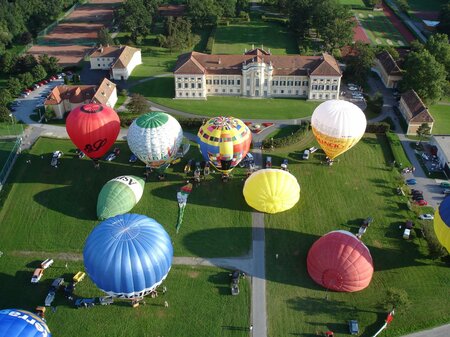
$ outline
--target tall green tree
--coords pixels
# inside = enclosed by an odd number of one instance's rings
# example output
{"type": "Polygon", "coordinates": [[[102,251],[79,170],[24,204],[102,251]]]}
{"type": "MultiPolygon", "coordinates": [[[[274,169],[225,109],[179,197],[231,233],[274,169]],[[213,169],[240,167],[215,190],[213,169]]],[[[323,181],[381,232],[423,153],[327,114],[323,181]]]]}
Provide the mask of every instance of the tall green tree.
{"type": "Polygon", "coordinates": [[[23,88],[22,84],[19,79],[15,77],[10,77],[7,83],[7,88],[12,95],[14,96],[18,96],[22,90],[23,88]]]}
{"type": "Polygon", "coordinates": [[[416,131],[416,132],[419,137],[419,143],[420,143],[423,137],[426,136],[430,136],[431,134],[431,128],[429,124],[427,123],[422,123],[418,128],[416,131]]]}
{"type": "Polygon", "coordinates": [[[165,26],[166,36],[160,36],[159,39],[160,45],[167,48],[171,51],[176,50],[180,50],[192,47],[195,42],[197,42],[193,35],[191,31],[191,24],[189,20],[181,17],[177,18],[169,17],[165,20],[165,26]]]}
{"type": "Polygon", "coordinates": [[[366,82],[370,72],[372,66],[374,61],[374,49],[370,45],[357,41],[354,47],[355,52],[355,56],[349,58],[345,72],[345,77],[350,80],[362,85],[366,82]]]}
{"type": "Polygon", "coordinates": [[[114,44],[114,41],[110,33],[108,28],[104,27],[102,28],[101,28],[97,35],[99,37],[97,38],[98,44],[105,46],[114,44]]]}
{"type": "Polygon", "coordinates": [[[188,16],[191,21],[196,28],[201,28],[205,26],[217,24],[218,20],[222,17],[223,13],[223,8],[218,4],[216,0],[188,0],[186,1],[188,16]]]}
{"type": "Polygon", "coordinates": [[[0,71],[5,74],[11,74],[14,70],[16,67],[16,65],[18,58],[14,53],[7,51],[2,56],[0,62],[0,71]]]}
{"type": "Polygon", "coordinates": [[[411,52],[407,57],[404,66],[405,73],[401,82],[400,83],[400,87],[403,92],[409,89],[414,89],[421,99],[430,104],[439,100],[442,98],[448,85],[446,78],[447,73],[446,73],[444,65],[436,61],[435,57],[427,50],[425,48],[423,51],[417,52],[411,52]]]}
{"type": "Polygon", "coordinates": [[[239,16],[241,12],[248,12],[249,10],[250,4],[249,0],[237,0],[236,5],[236,16],[239,16]]]}
{"type": "Polygon", "coordinates": [[[5,106],[4,105],[0,105],[0,122],[11,122],[11,117],[10,115],[12,114],[10,110],[5,106]]]}
{"type": "Polygon", "coordinates": [[[222,15],[226,17],[234,17],[236,14],[236,8],[237,0],[216,0],[218,4],[222,9],[223,14],[222,15]]]}
{"type": "Polygon", "coordinates": [[[310,28],[313,28],[314,1],[315,0],[293,0],[289,6],[289,24],[292,29],[299,39],[302,39],[309,35],[310,28]]]}
{"type": "Polygon", "coordinates": [[[138,40],[146,36],[150,33],[150,27],[152,23],[152,15],[147,9],[145,5],[143,0],[127,0],[123,5],[118,11],[118,15],[119,21],[122,27],[126,30],[131,31],[131,39],[136,43],[138,43],[138,40]]]}
{"type": "Polygon", "coordinates": [[[127,109],[131,112],[133,113],[140,114],[148,112],[150,108],[150,106],[148,102],[145,97],[139,94],[133,94],[131,97],[130,101],[127,105],[127,109]]]}
{"type": "Polygon", "coordinates": [[[30,72],[26,72],[18,75],[18,79],[19,79],[23,86],[24,87],[29,87],[34,83],[34,79],[32,74],[30,72]]]}
{"type": "Polygon", "coordinates": [[[0,105],[6,106],[14,99],[9,91],[10,90],[5,89],[0,89],[0,105]]]}
{"type": "Polygon", "coordinates": [[[47,76],[47,73],[45,69],[42,65],[38,64],[32,69],[31,73],[33,76],[35,82],[39,81],[43,79],[47,76]]]}
{"type": "Polygon", "coordinates": [[[56,74],[61,72],[62,68],[58,63],[58,59],[56,57],[50,56],[50,57],[46,54],[44,54],[39,56],[38,60],[40,65],[42,65],[47,73],[50,74],[56,74]]]}
{"type": "Polygon", "coordinates": [[[450,79],[450,46],[449,42],[448,35],[444,34],[435,34],[430,37],[425,45],[427,49],[435,58],[439,63],[443,64],[446,70],[447,74],[447,79],[450,79]]]}
{"type": "Polygon", "coordinates": [[[437,25],[437,30],[441,33],[446,34],[450,37],[450,1],[447,2],[447,3],[441,6],[440,12],[440,16],[439,20],[440,22],[438,26],[437,25]]]}
{"type": "Polygon", "coordinates": [[[27,54],[18,58],[17,62],[16,62],[14,71],[17,73],[31,72],[31,71],[38,63],[36,59],[33,55],[29,54],[27,54]]]}

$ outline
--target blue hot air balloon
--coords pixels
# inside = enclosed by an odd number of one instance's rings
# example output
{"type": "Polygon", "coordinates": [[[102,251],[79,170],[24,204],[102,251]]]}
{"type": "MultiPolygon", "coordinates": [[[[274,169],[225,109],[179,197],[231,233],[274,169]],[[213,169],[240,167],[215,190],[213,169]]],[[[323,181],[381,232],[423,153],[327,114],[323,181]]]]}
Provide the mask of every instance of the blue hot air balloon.
{"type": "Polygon", "coordinates": [[[112,296],[123,298],[132,298],[145,296],[156,288],[166,277],[171,267],[173,253],[173,249],[169,235],[160,224],[153,219],[140,214],[124,214],[112,217],[102,222],[96,226],[87,238],[83,252],[85,268],[92,281],[102,290],[112,296]]]}
{"type": "Polygon", "coordinates": [[[0,311],[0,337],[50,337],[51,334],[45,322],[38,316],[28,311],[16,309],[5,309],[0,311]]]}

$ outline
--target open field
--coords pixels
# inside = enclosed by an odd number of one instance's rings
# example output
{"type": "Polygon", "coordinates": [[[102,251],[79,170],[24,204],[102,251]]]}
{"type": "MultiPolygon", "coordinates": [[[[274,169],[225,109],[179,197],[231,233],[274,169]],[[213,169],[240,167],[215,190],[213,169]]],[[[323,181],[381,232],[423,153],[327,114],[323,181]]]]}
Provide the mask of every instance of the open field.
{"type": "MultiPolygon", "coordinates": [[[[364,336],[372,336],[384,322],[386,312],[381,303],[389,287],[406,290],[412,303],[408,309],[397,307],[395,319],[389,329],[389,337],[399,336],[420,329],[448,322],[450,318],[450,308],[445,302],[450,294],[450,290],[442,286],[450,281],[450,270],[448,265],[428,259],[426,241],[413,233],[413,240],[403,240],[400,226],[407,220],[417,217],[406,208],[406,197],[395,195],[396,175],[386,166],[392,159],[386,138],[382,136],[367,135],[354,148],[340,156],[340,162],[331,167],[319,164],[325,155],[318,150],[309,161],[301,161],[301,154],[304,148],[318,144],[314,142],[297,145],[268,153],[273,159],[274,166],[279,166],[283,158],[289,158],[289,169],[297,178],[301,186],[301,197],[299,203],[291,210],[275,215],[266,215],[266,263],[268,314],[269,335],[275,337],[292,335],[308,337],[330,329],[340,336],[348,335],[347,319],[357,319],[364,336]],[[370,250],[374,262],[375,274],[369,287],[357,293],[327,292],[311,280],[306,269],[306,256],[313,242],[329,231],[340,229],[356,233],[363,219],[371,215],[375,220],[364,235],[363,240],[370,250]]],[[[420,222],[415,220],[416,226],[421,227],[420,222]]],[[[424,226],[432,225],[424,222],[424,226]]]]}
{"type": "Polygon", "coordinates": [[[77,64],[89,53],[93,50],[91,47],[84,45],[57,46],[56,46],[34,45],[26,52],[35,56],[36,58],[40,55],[46,54],[58,58],[59,62],[58,63],[62,66],[68,66],[72,65],[77,64]]]}
{"type": "Polygon", "coordinates": [[[219,25],[216,30],[215,41],[212,54],[240,54],[244,53],[245,49],[250,50],[254,47],[262,47],[266,50],[270,50],[271,53],[280,55],[289,54],[295,54],[299,52],[293,34],[289,32],[286,26],[276,23],[263,21],[258,17],[252,15],[251,22],[236,24],[231,24],[228,26],[219,25]]]}
{"type": "Polygon", "coordinates": [[[431,106],[430,105],[429,109],[432,115],[435,120],[432,132],[432,134],[443,134],[450,135],[450,105],[445,105],[435,104],[431,106]]]}
{"type": "Polygon", "coordinates": [[[174,81],[173,77],[160,78],[134,86],[130,91],[142,94],[151,101],[175,109],[196,114],[209,116],[226,115],[233,115],[234,117],[246,119],[286,119],[299,118],[311,116],[314,109],[321,102],[315,102],[299,99],[279,98],[258,100],[239,97],[230,97],[210,96],[206,101],[202,100],[174,100],[174,81]]]}
{"type": "Polygon", "coordinates": [[[50,34],[45,36],[41,44],[57,45],[59,44],[63,45],[67,45],[72,43],[76,44],[82,42],[90,43],[95,44],[97,41],[97,34],[100,29],[104,27],[104,24],[80,23],[60,23],[50,34]]]}
{"type": "Polygon", "coordinates": [[[361,24],[369,38],[374,45],[387,45],[397,47],[407,46],[408,44],[407,40],[403,36],[392,24],[389,19],[385,16],[384,12],[366,11],[358,10],[354,12],[358,20],[361,24]]]}
{"type": "Polygon", "coordinates": [[[363,1],[361,0],[339,0],[338,2],[343,5],[347,6],[351,6],[353,8],[364,8],[366,7],[363,1]]]}
{"type": "MultiPolygon", "coordinates": [[[[146,304],[133,309],[128,302],[119,301],[109,306],[96,306],[92,308],[76,309],[71,302],[64,297],[62,291],[57,293],[54,304],[58,310],[53,312],[49,307],[46,314],[47,323],[53,335],[61,337],[72,337],[76,334],[93,337],[113,336],[118,337],[140,336],[144,337],[163,336],[177,336],[181,330],[185,336],[209,337],[213,335],[231,337],[248,335],[248,331],[242,331],[249,326],[249,309],[250,301],[249,280],[240,280],[240,296],[231,296],[230,292],[228,271],[222,269],[184,266],[173,266],[164,284],[167,288],[167,293],[154,299],[149,297],[145,299],[146,304]],[[164,301],[168,301],[169,307],[164,308],[164,301]]],[[[69,261],[66,269],[64,260],[56,260],[53,266],[46,271],[40,283],[36,285],[30,283],[32,272],[47,255],[16,256],[6,253],[1,257],[0,272],[0,281],[2,285],[0,300],[0,308],[22,308],[33,312],[37,305],[43,305],[49,287],[53,279],[62,276],[68,282],[77,271],[84,269],[82,261],[69,261]]],[[[103,296],[102,292],[87,278],[76,286],[75,295],[82,297],[103,296]]]]}
{"type": "MultiPolygon", "coordinates": [[[[73,157],[75,148],[69,140],[56,140],[40,138],[29,153],[20,157],[7,183],[14,183],[8,197],[0,212],[0,246],[2,251],[24,250],[58,252],[81,252],[85,239],[95,225],[99,222],[96,218],[96,210],[97,196],[105,182],[117,176],[128,174],[143,176],[144,164],[131,166],[128,162],[130,151],[127,144],[122,142],[116,144],[121,150],[121,156],[113,162],[102,162],[100,170],[95,170],[90,160],[73,157]],[[51,153],[58,149],[66,153],[57,169],[50,166],[51,153]],[[21,208],[16,205],[27,205],[27,213],[21,208]]],[[[190,194],[182,226],[179,233],[175,233],[178,210],[176,193],[182,185],[186,184],[185,175],[182,171],[188,158],[200,159],[199,150],[193,145],[185,160],[169,169],[166,181],[158,182],[155,175],[147,184],[141,200],[132,212],[146,215],[155,219],[163,225],[172,238],[175,256],[202,256],[206,257],[229,256],[240,256],[249,252],[251,236],[251,217],[250,208],[246,205],[241,192],[243,184],[239,170],[235,171],[236,178],[229,184],[221,184],[219,175],[211,176],[190,194]],[[238,237],[231,236],[209,237],[203,231],[208,228],[220,228],[227,229],[236,227],[248,228],[238,237]]]]}

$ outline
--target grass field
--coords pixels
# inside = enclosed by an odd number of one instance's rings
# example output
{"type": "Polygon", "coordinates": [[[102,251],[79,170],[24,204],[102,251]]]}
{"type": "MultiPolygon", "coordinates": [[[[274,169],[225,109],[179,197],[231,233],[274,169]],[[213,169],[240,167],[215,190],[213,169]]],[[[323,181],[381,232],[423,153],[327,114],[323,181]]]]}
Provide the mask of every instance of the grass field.
{"type": "MultiPolygon", "coordinates": [[[[47,323],[53,335],[61,337],[72,337],[77,334],[81,336],[99,337],[108,336],[120,337],[139,336],[143,337],[176,336],[182,331],[184,336],[199,336],[203,337],[218,336],[247,336],[248,332],[249,318],[250,293],[248,280],[240,280],[240,296],[231,296],[230,292],[228,271],[216,268],[201,268],[185,266],[173,266],[164,284],[167,288],[167,293],[154,299],[146,298],[146,304],[133,309],[128,302],[119,301],[109,306],[97,306],[86,309],[77,309],[64,297],[62,292],[58,292],[54,303],[57,309],[54,313],[49,307],[46,314],[47,323]],[[164,308],[164,301],[168,301],[169,307],[164,308]]],[[[2,287],[0,302],[0,308],[22,308],[34,312],[36,305],[42,305],[53,279],[63,276],[68,282],[76,272],[84,269],[81,261],[69,261],[67,270],[63,260],[56,260],[53,266],[46,271],[40,283],[36,285],[31,284],[30,280],[33,270],[46,255],[26,256],[16,256],[5,254],[1,257],[0,272],[0,280],[2,287]]],[[[82,297],[91,297],[103,295],[88,278],[76,286],[75,295],[82,297]]]]}
{"type": "MultiPolygon", "coordinates": [[[[100,170],[95,170],[90,160],[74,158],[74,147],[69,140],[54,140],[43,138],[38,140],[30,152],[20,157],[8,182],[14,184],[0,212],[0,246],[2,251],[38,251],[61,252],[81,252],[86,237],[97,223],[96,216],[97,196],[105,182],[117,176],[127,174],[142,176],[144,169],[143,164],[132,166],[128,163],[130,152],[127,144],[122,142],[117,144],[121,149],[121,155],[115,162],[102,162],[100,170]],[[51,153],[58,149],[66,153],[57,169],[50,166],[51,153]],[[16,205],[26,205],[26,212],[16,205]],[[30,165],[25,162],[31,160],[30,165]]],[[[237,170],[231,183],[226,185],[219,183],[220,177],[216,175],[210,177],[191,193],[179,234],[174,233],[178,210],[176,191],[187,182],[182,170],[188,158],[200,159],[199,150],[193,146],[183,162],[167,170],[167,181],[157,182],[156,175],[146,185],[143,197],[132,212],[146,215],[155,219],[165,227],[172,238],[175,256],[239,256],[249,251],[251,236],[251,217],[250,208],[246,205],[241,192],[243,183],[240,177],[245,173],[237,170]],[[248,228],[238,237],[227,235],[220,237],[206,237],[203,231],[207,228],[234,228],[248,228]]]]}
{"type": "Polygon", "coordinates": [[[320,102],[307,101],[300,99],[287,99],[279,98],[258,100],[239,97],[230,97],[210,96],[206,101],[202,100],[174,100],[174,81],[173,77],[165,77],[156,79],[133,87],[130,91],[142,94],[151,101],[171,108],[195,114],[208,116],[227,115],[232,115],[237,118],[276,119],[288,119],[305,117],[310,116],[315,108],[320,102]]]}
{"type": "MultiPolygon", "coordinates": [[[[340,156],[340,162],[331,167],[318,164],[324,155],[320,150],[313,155],[309,161],[301,161],[301,151],[308,146],[317,145],[313,142],[270,152],[275,166],[279,166],[283,158],[288,158],[290,171],[297,177],[301,187],[301,197],[299,203],[291,210],[275,215],[266,215],[266,265],[269,335],[275,337],[294,336],[311,337],[330,329],[340,336],[348,336],[347,319],[357,319],[364,336],[372,336],[384,322],[387,313],[381,304],[388,287],[406,290],[412,304],[408,309],[397,307],[395,318],[389,329],[388,335],[394,337],[450,321],[450,308],[446,303],[450,290],[443,285],[450,282],[450,268],[439,261],[433,261],[428,258],[425,240],[417,237],[407,241],[402,239],[402,230],[398,228],[407,219],[415,219],[415,215],[407,209],[405,197],[395,195],[396,175],[386,166],[392,159],[386,138],[382,136],[367,135],[354,148],[340,156]],[[362,220],[371,215],[375,220],[362,239],[370,250],[374,261],[375,274],[369,287],[357,293],[345,293],[327,292],[311,280],[306,269],[306,256],[313,242],[329,231],[340,229],[356,233],[362,220]]],[[[430,222],[422,224],[430,227],[430,222]]],[[[422,225],[417,221],[415,226],[422,225]]]]}
{"type": "Polygon", "coordinates": [[[17,139],[13,139],[9,140],[7,139],[3,140],[4,139],[0,140],[0,173],[2,169],[7,160],[10,156],[11,155],[11,151],[14,147],[16,140],[17,139]]]}
{"type": "Polygon", "coordinates": [[[366,7],[363,1],[361,0],[339,0],[338,2],[343,5],[349,6],[353,8],[364,8],[366,7]]]}
{"type": "Polygon", "coordinates": [[[437,104],[430,106],[429,109],[432,115],[435,120],[432,132],[432,134],[450,134],[450,105],[442,105],[437,104]]]}
{"type": "Polygon", "coordinates": [[[365,11],[357,10],[359,11],[354,11],[355,15],[362,25],[367,34],[374,45],[387,45],[397,47],[407,46],[408,44],[404,38],[385,16],[383,12],[369,11],[365,11]]]}
{"type": "Polygon", "coordinates": [[[270,49],[271,53],[280,55],[289,54],[298,54],[298,47],[295,38],[284,25],[271,22],[265,22],[255,15],[251,17],[251,22],[238,24],[231,24],[227,26],[222,25],[218,26],[216,30],[215,41],[212,54],[240,54],[244,53],[245,49],[250,50],[254,47],[262,47],[266,50],[270,49]]]}
{"type": "Polygon", "coordinates": [[[408,0],[408,5],[410,6],[410,10],[415,11],[440,11],[441,6],[445,4],[448,1],[444,0],[408,0]]]}

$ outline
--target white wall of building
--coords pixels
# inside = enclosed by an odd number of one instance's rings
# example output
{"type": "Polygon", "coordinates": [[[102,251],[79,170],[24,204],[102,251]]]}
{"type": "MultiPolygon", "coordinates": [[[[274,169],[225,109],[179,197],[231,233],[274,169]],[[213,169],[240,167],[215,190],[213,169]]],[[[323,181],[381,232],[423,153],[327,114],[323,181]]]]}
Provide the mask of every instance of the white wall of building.
{"type": "Polygon", "coordinates": [[[106,70],[110,69],[110,68],[115,61],[115,58],[113,57],[91,57],[90,60],[91,69],[97,69],[106,70]]]}
{"type": "Polygon", "coordinates": [[[141,51],[139,50],[133,54],[133,56],[126,68],[113,68],[112,71],[112,79],[119,80],[127,80],[136,66],[143,63],[142,62],[141,55],[141,51]]]}

